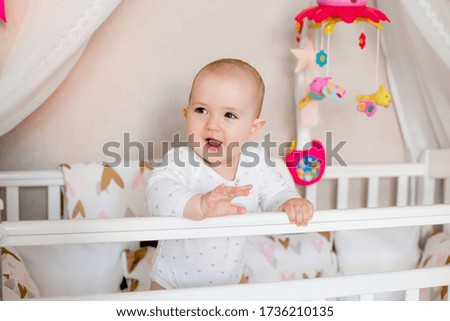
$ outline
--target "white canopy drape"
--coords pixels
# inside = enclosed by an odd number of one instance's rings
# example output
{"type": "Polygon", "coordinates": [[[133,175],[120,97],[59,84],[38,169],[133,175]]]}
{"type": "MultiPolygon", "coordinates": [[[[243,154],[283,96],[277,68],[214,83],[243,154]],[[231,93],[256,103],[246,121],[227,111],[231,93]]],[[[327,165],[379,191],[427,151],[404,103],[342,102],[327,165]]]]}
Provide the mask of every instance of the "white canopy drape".
{"type": "Polygon", "coordinates": [[[450,0],[403,0],[391,1],[379,0],[376,5],[382,10],[388,14],[392,21],[383,33],[383,47],[386,57],[388,75],[391,92],[409,155],[410,161],[417,161],[421,152],[428,148],[443,148],[450,147],[450,83],[449,79],[450,63],[450,0]]]}
{"type": "Polygon", "coordinates": [[[0,73],[0,136],[12,129],[45,101],[56,89],[66,77],[78,60],[91,36],[119,4],[121,0],[82,0],[72,1],[50,0],[33,0],[11,52],[0,73]]]}

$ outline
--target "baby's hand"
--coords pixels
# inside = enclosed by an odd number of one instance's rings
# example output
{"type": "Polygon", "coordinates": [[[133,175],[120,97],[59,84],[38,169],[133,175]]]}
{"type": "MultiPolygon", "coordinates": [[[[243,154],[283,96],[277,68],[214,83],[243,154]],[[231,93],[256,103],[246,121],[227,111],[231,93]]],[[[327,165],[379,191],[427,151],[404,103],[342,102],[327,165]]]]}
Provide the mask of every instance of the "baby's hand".
{"type": "Polygon", "coordinates": [[[203,214],[205,218],[212,217],[236,214],[242,214],[246,212],[246,210],[244,207],[231,204],[231,202],[235,197],[242,196],[248,196],[253,186],[251,185],[239,186],[241,187],[226,186],[222,184],[216,188],[209,192],[205,194],[201,197],[201,207],[203,214]]]}
{"type": "Polygon", "coordinates": [[[292,198],[283,203],[279,209],[279,211],[283,211],[287,213],[290,223],[295,224],[298,226],[306,226],[311,219],[313,215],[314,207],[311,202],[306,199],[302,198],[292,198]]]}

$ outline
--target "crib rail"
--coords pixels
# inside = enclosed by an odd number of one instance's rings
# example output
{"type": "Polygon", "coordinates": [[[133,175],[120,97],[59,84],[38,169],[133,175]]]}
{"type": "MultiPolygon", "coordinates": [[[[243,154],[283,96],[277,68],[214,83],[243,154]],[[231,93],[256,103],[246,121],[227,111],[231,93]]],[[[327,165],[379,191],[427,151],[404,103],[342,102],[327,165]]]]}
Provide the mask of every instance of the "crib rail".
{"type": "MultiPolygon", "coordinates": [[[[382,178],[398,178],[396,206],[404,206],[408,205],[408,182],[411,177],[423,177],[426,173],[426,166],[422,163],[415,164],[391,164],[336,166],[330,166],[324,174],[323,180],[338,180],[337,199],[337,209],[344,209],[348,207],[349,189],[349,179],[361,178],[369,180],[368,197],[367,207],[376,207],[378,203],[379,180],[382,178]]],[[[20,171],[0,172],[0,188],[6,188],[6,213],[7,221],[19,221],[20,208],[19,193],[21,187],[43,187],[47,188],[47,211],[49,220],[56,220],[60,219],[61,199],[60,188],[64,185],[63,172],[55,170],[56,171],[20,171]]],[[[316,184],[306,188],[306,197],[315,204],[317,199],[317,191],[318,185],[316,184]]],[[[428,196],[425,204],[432,204],[431,198],[434,192],[433,186],[434,180],[429,178],[427,186],[428,196]]],[[[280,166],[285,166],[283,162],[280,166]]]]}
{"type": "Polygon", "coordinates": [[[338,166],[329,166],[324,174],[323,178],[326,179],[355,178],[382,177],[423,176],[425,175],[425,166],[421,163],[408,163],[404,164],[392,164],[360,165],[338,166]]]}
{"type": "MultiPolygon", "coordinates": [[[[245,235],[266,235],[399,227],[450,224],[450,205],[433,205],[408,207],[409,185],[414,177],[424,178],[423,204],[433,204],[435,192],[435,179],[449,178],[448,158],[450,150],[426,152],[421,164],[398,164],[335,166],[327,167],[323,180],[337,180],[336,205],[339,210],[317,211],[308,227],[295,227],[289,223],[286,216],[279,213],[262,213],[242,216],[224,217],[195,222],[171,218],[126,218],[102,220],[60,220],[61,196],[60,189],[64,184],[62,171],[42,171],[0,172],[0,188],[6,189],[6,212],[7,222],[0,222],[0,247],[13,246],[135,241],[169,239],[198,238],[245,235]],[[21,187],[47,187],[48,219],[54,221],[19,221],[19,193],[21,187]],[[367,179],[367,209],[344,210],[348,207],[349,188],[351,179],[367,179]],[[393,178],[397,180],[396,207],[377,208],[381,178],[393,178]]],[[[420,288],[449,285],[450,275],[450,266],[444,267],[395,272],[259,284],[239,285],[153,292],[127,293],[51,299],[74,300],[275,300],[312,300],[358,295],[361,300],[374,300],[374,293],[397,291],[406,291],[406,300],[418,300],[420,288]]],[[[306,188],[306,197],[315,203],[318,193],[318,184],[306,188]]],[[[0,199],[0,214],[3,205],[0,199]]]]}
{"type": "Polygon", "coordinates": [[[47,187],[47,214],[49,220],[56,220],[60,218],[61,201],[60,192],[60,188],[64,183],[62,171],[11,171],[9,172],[0,172],[0,187],[6,187],[6,199],[7,209],[6,213],[7,221],[19,221],[20,208],[19,193],[19,189],[22,187],[47,187]]]}
{"type": "MultiPolygon", "coordinates": [[[[77,243],[134,241],[148,239],[173,239],[214,237],[245,235],[286,234],[304,232],[312,232],[383,228],[435,224],[450,224],[450,205],[424,206],[319,211],[307,227],[296,227],[289,223],[286,216],[279,213],[265,213],[209,219],[199,222],[170,218],[155,217],[147,218],[130,218],[95,220],[29,221],[15,222],[1,222],[0,227],[0,246],[43,245],[77,243]]],[[[373,300],[375,293],[401,291],[405,291],[407,300],[419,300],[420,288],[448,285],[450,281],[450,266],[394,272],[280,282],[186,289],[151,292],[109,294],[91,296],[47,298],[53,300],[222,300],[314,300],[358,295],[361,300],[373,300]]]]}
{"type": "Polygon", "coordinates": [[[445,224],[450,224],[450,205],[433,205],[429,206],[399,207],[317,211],[313,219],[307,227],[297,227],[289,223],[286,215],[279,213],[257,213],[248,215],[213,218],[198,222],[167,217],[127,218],[116,219],[40,221],[4,222],[0,224],[0,246],[48,245],[53,244],[136,241],[149,240],[199,238],[230,236],[284,234],[363,229],[368,229],[445,224]]]}
{"type": "Polygon", "coordinates": [[[63,185],[63,175],[61,171],[54,170],[52,171],[44,171],[8,171],[0,172],[0,187],[6,187],[10,186],[19,187],[47,186],[56,185],[63,185]]]}
{"type": "Polygon", "coordinates": [[[358,296],[360,300],[373,300],[376,293],[405,291],[405,299],[410,302],[419,300],[419,289],[439,286],[450,283],[450,266],[370,274],[298,280],[297,281],[231,285],[200,288],[181,289],[161,291],[145,291],[141,292],[108,294],[89,296],[48,298],[52,300],[106,300],[110,301],[119,300],[123,301],[132,300],[144,300],[148,301],[163,300],[175,301],[180,300],[221,301],[219,300],[234,301],[246,300],[257,301],[270,301],[281,300],[286,301],[335,299],[350,296],[358,296]]]}
{"type": "MultiPolygon", "coordinates": [[[[329,166],[323,176],[323,180],[337,180],[336,208],[341,209],[348,208],[350,179],[368,179],[367,203],[367,207],[377,207],[378,203],[379,187],[380,179],[385,178],[390,178],[397,179],[397,189],[396,206],[404,206],[408,205],[408,185],[411,178],[418,177],[423,177],[426,173],[426,166],[422,163],[415,163],[413,164],[388,164],[366,165],[334,166],[329,166]]],[[[317,199],[319,183],[307,187],[305,197],[314,204],[317,204],[317,199]]],[[[435,180],[429,180],[429,185],[426,190],[431,190],[435,180]]],[[[433,189],[430,193],[434,193],[433,189]]]]}

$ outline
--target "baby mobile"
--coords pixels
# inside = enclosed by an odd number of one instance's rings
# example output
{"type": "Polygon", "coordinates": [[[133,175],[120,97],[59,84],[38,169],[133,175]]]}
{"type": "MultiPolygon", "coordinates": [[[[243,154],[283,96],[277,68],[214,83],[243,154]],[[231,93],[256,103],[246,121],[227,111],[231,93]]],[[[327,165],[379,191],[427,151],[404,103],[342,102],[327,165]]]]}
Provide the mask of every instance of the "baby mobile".
{"type": "MultiPolygon", "coordinates": [[[[338,102],[342,102],[346,91],[342,86],[335,84],[329,74],[331,57],[330,38],[333,33],[337,23],[343,22],[348,24],[362,22],[371,24],[377,28],[377,45],[375,73],[375,88],[378,89],[375,93],[356,96],[357,104],[357,111],[361,112],[368,117],[374,116],[379,106],[388,107],[391,102],[391,96],[385,86],[379,84],[380,32],[383,28],[382,21],[390,22],[387,16],[378,9],[367,7],[368,0],[317,0],[317,6],[305,9],[298,14],[295,19],[297,23],[297,41],[299,48],[290,50],[300,60],[295,70],[296,75],[306,68],[306,75],[313,74],[308,80],[306,94],[299,100],[298,107],[302,111],[307,105],[315,105],[326,98],[338,102]],[[311,40],[301,39],[305,33],[305,19],[309,20],[309,24],[312,24],[312,30],[322,30],[320,50],[316,52],[311,40]],[[318,77],[316,71],[316,65],[321,68],[326,67],[326,77],[318,77]],[[327,38],[327,45],[324,49],[324,34],[327,38]],[[304,44],[303,49],[299,47],[304,44]]],[[[309,128],[299,129],[297,138],[292,144],[290,153],[286,156],[286,163],[296,183],[303,186],[314,184],[320,180],[325,170],[326,164],[325,151],[321,142],[317,140],[310,141],[309,128]]],[[[365,49],[367,38],[363,29],[358,42],[360,49],[365,49]]]]}

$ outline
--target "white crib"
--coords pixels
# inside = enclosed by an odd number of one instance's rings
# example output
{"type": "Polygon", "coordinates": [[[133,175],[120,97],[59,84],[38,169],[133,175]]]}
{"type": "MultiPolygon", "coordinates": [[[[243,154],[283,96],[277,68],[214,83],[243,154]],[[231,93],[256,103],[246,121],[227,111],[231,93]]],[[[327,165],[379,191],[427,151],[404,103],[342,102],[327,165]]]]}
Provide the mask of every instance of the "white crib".
{"type": "MultiPolygon", "coordinates": [[[[61,187],[64,183],[62,173],[57,171],[0,172],[0,188],[6,188],[6,220],[0,223],[0,247],[38,245],[92,243],[194,238],[246,235],[264,235],[389,228],[393,227],[422,226],[424,241],[428,236],[433,225],[450,224],[450,205],[435,205],[435,190],[436,182],[450,177],[450,150],[430,150],[425,153],[421,164],[396,164],[364,165],[341,167],[328,167],[323,180],[337,180],[336,209],[317,211],[307,228],[298,228],[290,224],[285,216],[278,213],[263,213],[231,217],[215,218],[197,222],[168,218],[155,218],[141,217],[99,220],[61,220],[61,187]],[[32,186],[42,186],[47,187],[48,221],[19,221],[19,188],[32,186]],[[367,179],[367,208],[348,209],[349,189],[352,179],[367,179]],[[387,177],[397,179],[395,207],[377,208],[380,180],[387,177]],[[419,205],[412,206],[408,202],[410,191],[409,185],[415,178],[420,178],[423,184],[419,205]]],[[[115,293],[98,295],[50,298],[68,300],[319,300],[356,295],[362,300],[372,300],[377,292],[406,291],[405,300],[419,300],[419,289],[440,286],[448,286],[450,282],[450,265],[441,267],[427,268],[372,274],[320,278],[291,281],[160,291],[151,292],[115,293]]],[[[306,197],[316,204],[319,184],[306,188],[306,197]]],[[[450,190],[446,179],[444,193],[450,190]]],[[[4,204],[0,199],[0,211],[4,204]]]]}

